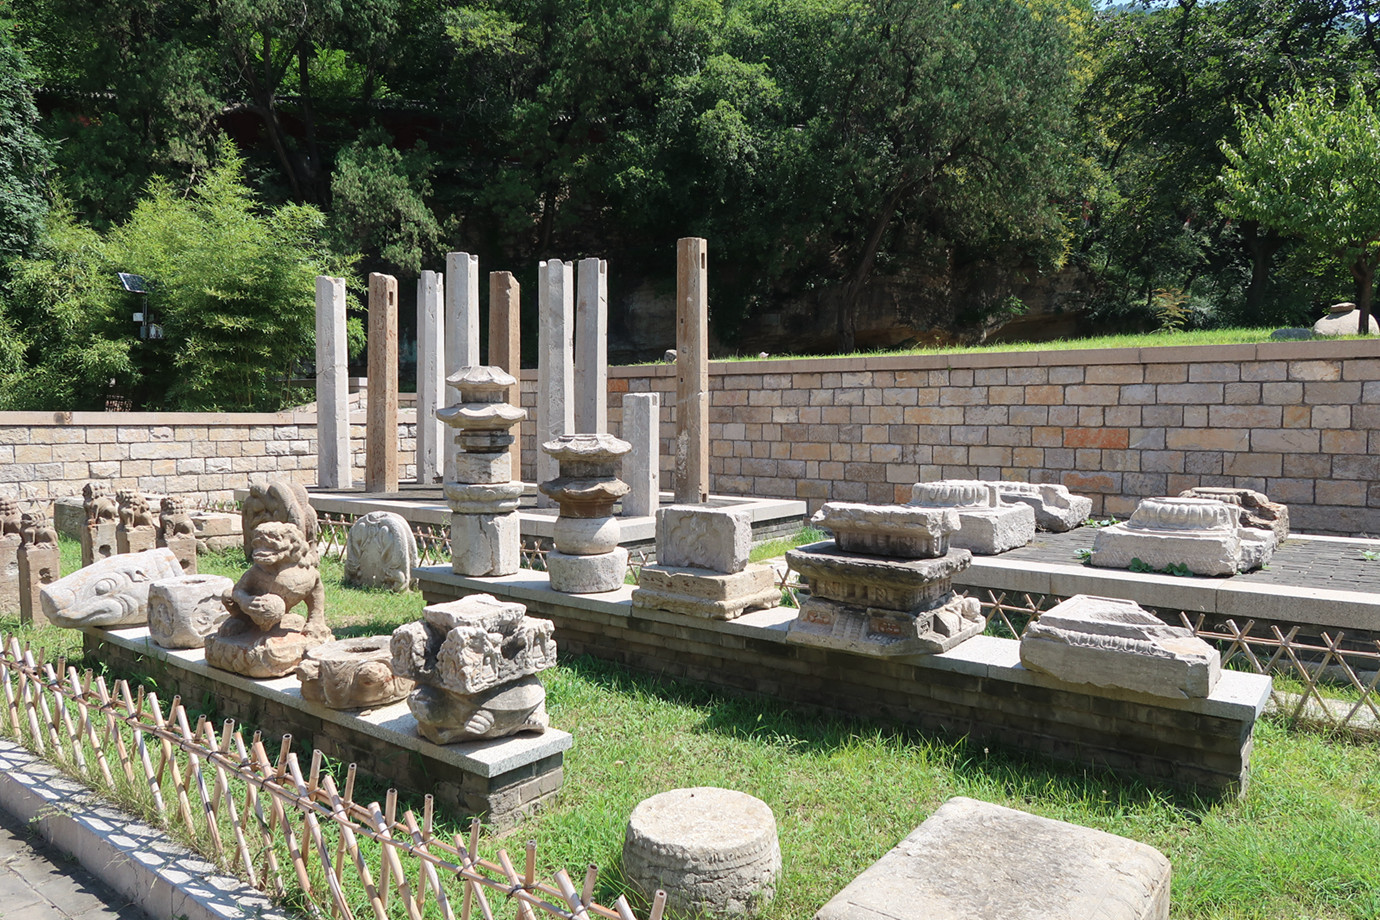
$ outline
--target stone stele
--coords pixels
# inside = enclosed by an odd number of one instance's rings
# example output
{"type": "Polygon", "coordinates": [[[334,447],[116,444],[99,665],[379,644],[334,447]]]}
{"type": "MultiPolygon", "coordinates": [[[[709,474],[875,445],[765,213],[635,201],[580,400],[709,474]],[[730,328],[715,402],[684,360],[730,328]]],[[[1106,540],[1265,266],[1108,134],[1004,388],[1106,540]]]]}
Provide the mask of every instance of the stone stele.
{"type": "Polygon", "coordinates": [[[1277,544],[1272,531],[1239,527],[1236,508],[1214,499],[1158,497],[1143,499],[1127,522],[1101,528],[1096,533],[1090,564],[1097,567],[1126,569],[1137,559],[1154,569],[1164,569],[1171,565],[1183,565],[1196,575],[1229,575],[1259,567],[1269,561],[1277,544]]]}
{"type": "Polygon", "coordinates": [[[625,834],[622,869],[626,879],[650,900],[656,889],[666,891],[668,911],[679,915],[718,918],[749,918],[758,916],[774,897],[781,868],[781,854],[774,815],[766,803],[745,793],[713,787],[673,789],[642,801],[632,811],[625,834]]]}
{"type": "Polygon", "coordinates": [[[1124,689],[1170,698],[1206,698],[1220,677],[1220,654],[1187,628],[1170,626],[1129,600],[1076,595],[1032,621],[1019,641],[1022,666],[1069,682],[1124,689]]]}
{"type": "Polygon", "coordinates": [[[175,555],[167,548],[156,548],[139,553],[120,554],[99,560],[41,589],[40,598],[44,614],[53,625],[71,628],[82,628],[88,626],[112,627],[141,625],[147,622],[150,585],[154,582],[181,576],[182,572],[175,555]]]}
{"type": "Polygon", "coordinates": [[[382,587],[397,592],[406,592],[411,587],[413,569],[417,566],[419,557],[416,540],[408,523],[401,515],[386,511],[372,511],[358,518],[351,526],[347,539],[344,558],[344,579],[346,583],[366,587],[382,587]]]}
{"type": "Polygon", "coordinates": [[[1072,494],[1065,486],[1057,484],[1042,484],[1008,481],[995,483],[1000,501],[1010,504],[1027,504],[1034,510],[1037,529],[1044,531],[1062,533],[1078,527],[1088,519],[1092,510],[1092,498],[1072,494]]]}
{"type": "Polygon", "coordinates": [[[1100,831],[962,797],[951,798],[912,833],[834,896],[815,915],[814,920],[976,920],[980,918],[1019,918],[1023,920],[1169,920],[1171,864],[1161,852],[1145,844],[1100,831]]]}
{"type": "Polygon", "coordinates": [[[1272,501],[1263,493],[1251,489],[1228,487],[1196,487],[1181,492],[1179,498],[1202,498],[1222,501],[1239,508],[1239,526],[1273,531],[1277,543],[1283,543],[1289,536],[1289,513],[1287,504],[1272,501]]]}
{"type": "Polygon", "coordinates": [[[752,530],[750,514],[743,510],[728,510],[674,505],[658,510],[656,516],[656,547],[658,563],[664,566],[701,568],[724,574],[742,571],[749,564],[752,530]]]}
{"type": "Polygon", "coordinates": [[[973,480],[941,480],[936,482],[918,483],[913,486],[910,505],[925,508],[951,508],[958,513],[960,528],[950,539],[951,545],[969,550],[977,555],[994,555],[1026,545],[1035,537],[1035,511],[1027,504],[1009,505],[1000,500],[996,483],[973,480]]]}
{"type": "Polygon", "coordinates": [[[148,622],[150,635],[158,646],[172,649],[203,648],[207,636],[217,631],[220,625],[229,615],[222,600],[223,595],[233,587],[234,581],[226,576],[194,574],[179,576],[154,583],[149,590],[148,622]]]}
{"type": "Polygon", "coordinates": [[[949,551],[951,535],[960,528],[959,513],[949,508],[932,509],[897,505],[875,505],[841,502],[828,502],[811,518],[814,525],[833,534],[838,547],[845,552],[918,559],[941,557],[949,551]]]}
{"type": "Polygon", "coordinates": [[[391,666],[390,635],[329,641],[308,651],[296,670],[303,699],[321,703],[331,709],[348,710],[378,707],[400,700],[414,689],[414,682],[394,674],[391,666]]]}

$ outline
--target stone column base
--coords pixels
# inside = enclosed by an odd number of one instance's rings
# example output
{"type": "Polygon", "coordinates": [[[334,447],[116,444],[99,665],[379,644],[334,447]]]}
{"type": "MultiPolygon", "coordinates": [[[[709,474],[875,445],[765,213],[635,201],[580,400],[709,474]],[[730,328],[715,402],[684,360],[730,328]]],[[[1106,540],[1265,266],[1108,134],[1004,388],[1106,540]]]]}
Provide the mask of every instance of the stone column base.
{"type": "Polygon", "coordinates": [[[798,616],[788,627],[787,640],[793,643],[839,649],[861,654],[883,656],[939,653],[947,650],[986,629],[976,598],[956,596],[939,607],[914,614],[906,612],[850,605],[813,596],[803,601],[798,616]]]}
{"type": "Polygon", "coordinates": [[[521,538],[519,516],[514,512],[496,514],[473,514],[451,513],[452,570],[457,574],[475,577],[500,576],[514,574],[519,570],[521,559],[521,538]]]}
{"type": "Polygon", "coordinates": [[[551,588],[556,591],[575,594],[603,593],[616,590],[624,585],[627,568],[628,553],[626,549],[619,547],[608,553],[585,556],[568,555],[557,550],[550,551],[546,558],[551,588]]]}

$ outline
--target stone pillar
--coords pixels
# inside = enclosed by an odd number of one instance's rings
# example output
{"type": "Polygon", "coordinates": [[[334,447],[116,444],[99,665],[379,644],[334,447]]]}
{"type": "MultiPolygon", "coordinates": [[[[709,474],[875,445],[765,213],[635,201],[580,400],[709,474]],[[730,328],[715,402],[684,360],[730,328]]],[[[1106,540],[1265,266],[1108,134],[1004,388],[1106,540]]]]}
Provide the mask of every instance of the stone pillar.
{"type": "Polygon", "coordinates": [[[677,244],[677,332],[676,341],[677,401],[676,406],[675,501],[679,504],[707,502],[709,490],[709,409],[707,301],[707,241],[701,238],[681,238],[677,244]]]}
{"type": "MultiPolygon", "coordinates": [[[[490,276],[490,301],[488,351],[488,365],[502,370],[514,378],[514,384],[509,388],[506,399],[513,406],[521,406],[520,379],[521,369],[520,306],[520,287],[511,272],[492,272],[490,276]]],[[[520,448],[521,438],[516,436],[509,452],[511,457],[511,481],[522,481],[520,448]]]]}
{"type": "MultiPolygon", "coordinates": [[[[446,337],[444,366],[441,373],[446,378],[468,367],[479,365],[479,312],[478,289],[479,268],[477,255],[453,251],[447,255],[446,263],[444,328],[446,337]]],[[[447,443],[442,450],[443,477],[445,481],[453,481],[455,453],[453,443],[447,443]]],[[[444,402],[445,396],[442,392],[440,399],[444,402]]]]}
{"type": "Polygon", "coordinates": [[[366,447],[366,475],[365,488],[367,492],[397,492],[399,487],[397,426],[398,422],[398,287],[396,277],[372,272],[369,277],[368,326],[368,397],[366,447]]]}
{"type": "Polygon", "coordinates": [[[522,491],[522,482],[512,481],[508,449],[515,439],[509,431],[526,417],[526,411],[504,401],[516,379],[496,367],[472,366],[450,376],[446,382],[459,392],[459,403],[438,411],[438,418],[456,432],[455,479],[445,482],[445,494],[451,509],[452,568],[456,573],[474,577],[508,575],[519,571],[521,555],[521,535],[517,511],[522,491]]]}
{"type": "Polygon", "coordinates": [[[22,514],[22,542],[18,549],[19,610],[21,623],[46,626],[48,621],[41,604],[39,594],[42,588],[57,581],[60,576],[60,559],[56,533],[50,524],[46,512],[37,510],[22,514]]]}
{"type": "Polygon", "coordinates": [[[157,547],[158,524],[145,496],[136,489],[123,489],[117,491],[119,522],[116,528],[116,547],[119,554],[138,553],[153,549],[157,547]]]}
{"type": "Polygon", "coordinates": [[[581,433],[561,436],[543,444],[541,449],[559,463],[558,477],[539,484],[539,490],[560,505],[560,512],[553,531],[554,549],[546,556],[551,589],[565,593],[582,594],[614,591],[623,585],[627,567],[628,551],[619,545],[621,530],[618,520],[612,516],[613,505],[628,492],[628,486],[615,475],[623,457],[630,449],[630,444],[605,433],[581,433]]]}
{"type": "Polygon", "coordinates": [[[577,286],[578,292],[575,321],[575,367],[578,372],[578,390],[575,406],[574,431],[582,433],[604,433],[608,431],[607,408],[608,380],[607,359],[607,261],[589,257],[578,262],[577,286]]]}
{"type": "Polygon", "coordinates": [[[0,534],[0,613],[12,613],[20,609],[21,582],[18,565],[18,558],[21,539],[17,533],[0,534]]]}
{"type": "Polygon", "coordinates": [[[659,506],[660,476],[659,455],[660,451],[659,430],[660,395],[656,393],[624,394],[622,401],[622,438],[631,445],[631,451],[623,457],[622,478],[628,483],[629,491],[622,502],[622,516],[627,517],[654,516],[659,506]]]}
{"type": "MultiPolygon", "coordinates": [[[[538,284],[539,314],[539,346],[536,441],[540,445],[573,432],[574,420],[572,331],[574,306],[573,264],[557,260],[540,262],[538,284]]],[[[543,449],[537,456],[537,480],[542,483],[558,476],[558,461],[543,449]]],[[[554,503],[549,496],[543,494],[538,497],[538,507],[552,507],[554,503]]]]}
{"type": "Polygon", "coordinates": [[[117,525],[118,511],[116,501],[109,495],[105,483],[92,481],[86,484],[83,489],[86,522],[81,532],[82,566],[86,567],[99,560],[115,554],[117,543],[117,525]]]}
{"type": "Polygon", "coordinates": [[[349,413],[347,379],[348,372],[346,294],[344,279],[318,276],[316,280],[316,380],[318,467],[318,485],[327,488],[347,489],[352,485],[351,459],[349,445],[349,413]]]}
{"type": "Polygon", "coordinates": [[[441,474],[446,451],[443,442],[444,428],[435,414],[443,406],[445,373],[444,281],[438,272],[423,271],[418,281],[417,296],[417,482],[426,485],[433,484],[441,474]]]}

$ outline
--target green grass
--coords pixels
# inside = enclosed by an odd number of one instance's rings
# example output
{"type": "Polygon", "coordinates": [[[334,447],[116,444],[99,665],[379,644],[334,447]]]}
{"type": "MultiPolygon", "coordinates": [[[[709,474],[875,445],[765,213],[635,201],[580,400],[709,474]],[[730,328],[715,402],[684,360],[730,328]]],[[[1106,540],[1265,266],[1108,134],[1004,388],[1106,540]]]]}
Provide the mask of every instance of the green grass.
{"type": "Polygon", "coordinates": [[[757,563],[783,556],[789,550],[802,545],[827,539],[828,535],[823,531],[810,526],[806,526],[792,536],[774,539],[753,547],[750,553],[750,562],[757,563]]]}

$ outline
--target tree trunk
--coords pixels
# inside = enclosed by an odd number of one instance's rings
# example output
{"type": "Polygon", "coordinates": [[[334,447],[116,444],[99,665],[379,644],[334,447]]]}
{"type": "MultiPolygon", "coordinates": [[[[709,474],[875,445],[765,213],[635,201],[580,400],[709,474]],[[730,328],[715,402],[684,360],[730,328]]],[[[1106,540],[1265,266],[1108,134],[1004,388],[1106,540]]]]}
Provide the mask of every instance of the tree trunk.
{"type": "Polygon", "coordinates": [[[910,187],[910,183],[905,183],[893,189],[887,196],[879,209],[859,260],[845,287],[839,310],[837,328],[839,336],[839,351],[845,353],[855,349],[857,312],[862,290],[869,278],[883,239],[899,202],[910,187]]]}
{"type": "Polygon", "coordinates": [[[1245,315],[1249,317],[1259,316],[1263,309],[1263,303],[1267,289],[1270,261],[1273,255],[1282,245],[1283,241],[1276,231],[1268,230],[1262,237],[1258,221],[1246,221],[1241,224],[1244,243],[1251,260],[1251,278],[1246,292],[1245,315]]]}
{"type": "Polygon", "coordinates": [[[1353,264],[1351,269],[1356,282],[1357,291],[1358,321],[1358,335],[1368,335],[1370,331],[1370,320],[1372,308],[1375,267],[1366,256],[1362,255],[1353,264]]]}

